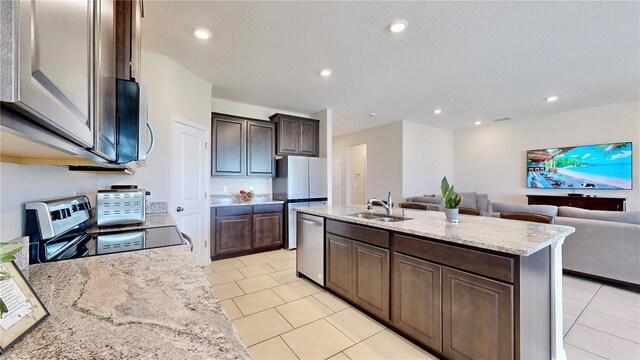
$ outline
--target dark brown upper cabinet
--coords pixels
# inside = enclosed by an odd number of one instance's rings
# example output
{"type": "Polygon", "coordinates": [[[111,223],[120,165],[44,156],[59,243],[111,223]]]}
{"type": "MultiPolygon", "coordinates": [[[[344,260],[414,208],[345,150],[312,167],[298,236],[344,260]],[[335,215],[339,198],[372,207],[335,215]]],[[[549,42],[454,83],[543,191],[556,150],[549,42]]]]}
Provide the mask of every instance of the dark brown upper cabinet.
{"type": "Polygon", "coordinates": [[[259,177],[275,177],[275,124],[267,121],[250,119],[224,114],[212,113],[212,176],[259,177]]]}
{"type": "Polygon", "coordinates": [[[247,176],[252,176],[271,177],[275,176],[275,124],[266,121],[256,120],[247,120],[247,176]]]}
{"type": "Polygon", "coordinates": [[[287,155],[319,157],[319,120],[305,118],[277,113],[270,117],[271,121],[276,124],[276,154],[287,155]]]}

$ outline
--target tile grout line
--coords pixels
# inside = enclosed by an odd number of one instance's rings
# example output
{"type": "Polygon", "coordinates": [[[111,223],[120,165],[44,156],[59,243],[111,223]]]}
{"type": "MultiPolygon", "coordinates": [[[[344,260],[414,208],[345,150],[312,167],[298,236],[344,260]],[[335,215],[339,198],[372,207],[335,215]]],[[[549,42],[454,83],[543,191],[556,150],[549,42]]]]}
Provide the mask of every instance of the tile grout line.
{"type": "Polygon", "coordinates": [[[280,337],[283,342],[291,351],[297,359],[301,359],[300,358],[298,355],[289,345],[279,334],[278,337],[280,337]]]}
{"type": "MultiPolygon", "coordinates": [[[[580,317],[587,308],[588,306],[595,297],[602,287],[603,285],[602,282],[596,291],[591,297],[580,313],[576,318],[576,319],[573,323],[569,328],[566,333],[567,334],[563,336],[563,342],[564,340],[564,339],[570,332],[573,327],[578,321],[580,317]]],[[[564,298],[563,301],[564,303],[564,298]]]]}
{"type": "Polygon", "coordinates": [[[607,358],[600,355],[592,352],[588,350],[587,350],[575,345],[567,343],[567,344],[571,345],[571,346],[588,353],[598,357],[598,358],[607,359],[607,358]]]}
{"type": "MultiPolygon", "coordinates": [[[[639,322],[625,318],[615,315],[608,313],[596,309],[592,309],[592,308],[588,310],[590,310],[598,313],[601,314],[612,317],[616,319],[630,322],[635,324],[639,326],[640,328],[640,322],[639,322]]],[[[640,314],[640,309],[638,309],[639,311],[638,313],[640,314]]]]}
{"type": "MultiPolygon", "coordinates": [[[[640,345],[640,342],[638,342],[621,337],[617,335],[613,334],[607,332],[593,327],[588,325],[582,324],[577,324],[584,327],[603,333],[620,339],[625,341],[640,345]]],[[[576,345],[572,344],[569,345],[575,346],[578,347],[576,345]]]]}

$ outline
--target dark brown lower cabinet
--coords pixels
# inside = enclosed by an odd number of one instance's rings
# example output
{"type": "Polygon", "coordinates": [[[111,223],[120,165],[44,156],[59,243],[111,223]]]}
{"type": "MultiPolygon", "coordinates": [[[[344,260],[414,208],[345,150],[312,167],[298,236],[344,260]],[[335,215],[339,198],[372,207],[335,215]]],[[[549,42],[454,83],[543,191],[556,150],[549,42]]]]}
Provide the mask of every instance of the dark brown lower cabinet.
{"type": "Polygon", "coordinates": [[[326,235],[326,287],[346,298],[351,298],[353,286],[352,267],[352,262],[353,258],[352,253],[352,240],[328,233],[326,235]]]}
{"type": "Polygon", "coordinates": [[[437,351],[442,351],[442,313],[441,290],[441,266],[430,262],[394,252],[394,277],[393,300],[394,304],[393,323],[397,328],[413,338],[437,351]]]}
{"type": "Polygon", "coordinates": [[[514,324],[513,287],[499,282],[465,272],[443,267],[442,272],[443,330],[443,354],[451,359],[514,359],[514,324]]]}
{"type": "Polygon", "coordinates": [[[211,207],[211,258],[214,260],[253,253],[279,249],[283,243],[283,204],[263,204],[261,205],[211,207]]]}
{"type": "Polygon", "coordinates": [[[353,240],[353,276],[354,282],[352,298],[354,302],[370,313],[386,321],[390,320],[389,311],[389,250],[373,246],[353,240]]]}
{"type": "Polygon", "coordinates": [[[280,245],[282,244],[282,234],[283,226],[282,221],[283,213],[261,213],[253,215],[253,248],[270,247],[280,245]]]}
{"type": "Polygon", "coordinates": [[[551,249],[546,248],[527,256],[518,256],[452,244],[432,239],[390,232],[362,225],[326,219],[326,288],[361,310],[370,314],[390,328],[401,333],[438,356],[453,360],[548,359],[552,357],[551,340],[552,333],[551,312],[552,305],[550,261],[551,249]]]}
{"type": "Polygon", "coordinates": [[[215,253],[218,255],[222,255],[251,249],[252,243],[251,244],[252,234],[251,230],[252,224],[252,215],[237,215],[235,216],[219,216],[215,218],[215,253]]]}

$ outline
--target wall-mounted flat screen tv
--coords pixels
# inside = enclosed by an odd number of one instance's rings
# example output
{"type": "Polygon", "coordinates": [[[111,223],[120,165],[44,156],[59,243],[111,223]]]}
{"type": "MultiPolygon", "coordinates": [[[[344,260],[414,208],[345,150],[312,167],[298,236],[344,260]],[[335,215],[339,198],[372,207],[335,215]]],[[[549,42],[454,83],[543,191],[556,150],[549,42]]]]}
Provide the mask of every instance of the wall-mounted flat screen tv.
{"type": "Polygon", "coordinates": [[[632,189],[632,142],[626,142],[615,143],[531,150],[527,151],[527,188],[564,189],[584,189],[627,190],[632,189]]]}

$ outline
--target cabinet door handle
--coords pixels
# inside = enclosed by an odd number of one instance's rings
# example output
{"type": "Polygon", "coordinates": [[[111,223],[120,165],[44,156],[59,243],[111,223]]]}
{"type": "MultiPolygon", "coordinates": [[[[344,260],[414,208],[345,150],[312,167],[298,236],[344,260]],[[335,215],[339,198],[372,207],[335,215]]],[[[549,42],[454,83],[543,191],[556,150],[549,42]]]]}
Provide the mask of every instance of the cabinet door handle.
{"type": "Polygon", "coordinates": [[[322,223],[309,220],[303,219],[301,219],[305,224],[317,226],[322,226],[322,223]]]}
{"type": "Polygon", "coordinates": [[[185,209],[182,207],[178,206],[176,209],[177,212],[181,212],[185,209]]]}

